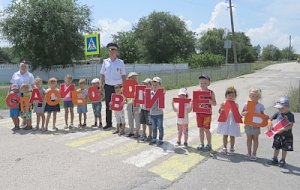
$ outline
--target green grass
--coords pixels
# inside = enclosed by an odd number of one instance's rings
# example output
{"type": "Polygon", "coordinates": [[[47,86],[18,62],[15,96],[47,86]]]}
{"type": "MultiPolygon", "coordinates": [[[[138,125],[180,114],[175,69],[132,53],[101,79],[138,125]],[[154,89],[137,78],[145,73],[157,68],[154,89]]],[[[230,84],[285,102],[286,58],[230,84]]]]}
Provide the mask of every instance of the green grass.
{"type": "MultiPolygon", "coordinates": [[[[257,63],[245,64],[240,64],[234,65],[232,64],[224,65],[220,67],[206,67],[186,70],[186,71],[175,70],[168,72],[155,72],[147,74],[142,73],[138,76],[139,82],[143,81],[146,78],[152,78],[155,76],[159,76],[162,80],[162,84],[167,90],[171,89],[175,89],[185,87],[194,86],[199,83],[198,77],[203,74],[209,75],[212,81],[216,81],[226,79],[237,77],[246,74],[252,73],[256,70],[261,69],[277,62],[255,62],[257,63]]],[[[7,109],[6,102],[5,104],[5,99],[7,91],[7,86],[9,85],[5,85],[1,88],[0,86],[0,99],[1,97],[0,109],[7,109]]],[[[93,79],[92,78],[87,80],[88,82],[93,79]]]]}
{"type": "Polygon", "coordinates": [[[291,87],[288,94],[290,105],[290,110],[293,112],[300,112],[300,84],[299,82],[299,86],[298,88],[294,87],[291,87]]]}

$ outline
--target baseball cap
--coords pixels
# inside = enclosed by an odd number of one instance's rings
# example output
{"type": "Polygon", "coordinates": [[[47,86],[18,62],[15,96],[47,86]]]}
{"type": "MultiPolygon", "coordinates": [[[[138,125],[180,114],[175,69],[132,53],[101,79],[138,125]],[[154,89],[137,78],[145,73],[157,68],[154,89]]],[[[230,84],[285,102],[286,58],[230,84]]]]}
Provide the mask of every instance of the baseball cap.
{"type": "Polygon", "coordinates": [[[153,82],[157,82],[161,84],[162,83],[162,79],[158,77],[154,77],[152,80],[153,82]]]}
{"type": "Polygon", "coordinates": [[[276,103],[274,107],[280,109],[286,106],[289,106],[289,101],[287,97],[281,97],[276,103]]]}
{"type": "Polygon", "coordinates": [[[15,90],[19,89],[18,85],[16,84],[12,84],[11,89],[11,90],[15,90]]]}
{"type": "Polygon", "coordinates": [[[127,77],[130,78],[128,77],[137,76],[139,75],[135,72],[130,72],[127,77]]]}
{"type": "Polygon", "coordinates": [[[201,75],[200,74],[199,79],[206,79],[210,81],[210,77],[206,75],[201,75]]]}
{"type": "Polygon", "coordinates": [[[99,78],[95,78],[91,81],[92,85],[94,83],[99,83],[100,82],[99,78]]]}
{"type": "Polygon", "coordinates": [[[146,84],[153,82],[152,81],[152,79],[148,78],[147,78],[142,82],[146,84]]]}
{"type": "Polygon", "coordinates": [[[187,97],[188,93],[186,88],[181,88],[178,93],[178,95],[186,95],[187,97]]]}

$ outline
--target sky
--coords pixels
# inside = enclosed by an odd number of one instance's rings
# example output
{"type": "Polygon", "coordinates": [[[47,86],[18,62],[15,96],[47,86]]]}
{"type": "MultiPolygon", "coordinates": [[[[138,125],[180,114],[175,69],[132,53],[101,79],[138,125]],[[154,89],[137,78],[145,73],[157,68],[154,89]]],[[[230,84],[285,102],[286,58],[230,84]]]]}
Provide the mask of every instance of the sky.
{"type": "MultiPolygon", "coordinates": [[[[88,5],[92,11],[93,26],[101,29],[101,44],[105,45],[112,40],[111,35],[121,31],[129,31],[132,27],[138,23],[139,19],[148,15],[154,11],[165,11],[177,16],[186,22],[188,28],[200,35],[203,32],[211,28],[224,28],[230,30],[230,20],[227,0],[105,0],[78,0],[78,3],[88,5]]],[[[291,34],[291,43],[296,52],[300,54],[300,0],[232,0],[234,7],[234,19],[235,31],[240,32],[244,32],[250,39],[253,46],[260,45],[262,48],[271,43],[281,49],[289,46],[289,37],[291,34]]],[[[0,9],[5,7],[12,1],[6,0],[0,0],[0,9]]],[[[2,40],[0,45],[6,44],[2,40]]]]}

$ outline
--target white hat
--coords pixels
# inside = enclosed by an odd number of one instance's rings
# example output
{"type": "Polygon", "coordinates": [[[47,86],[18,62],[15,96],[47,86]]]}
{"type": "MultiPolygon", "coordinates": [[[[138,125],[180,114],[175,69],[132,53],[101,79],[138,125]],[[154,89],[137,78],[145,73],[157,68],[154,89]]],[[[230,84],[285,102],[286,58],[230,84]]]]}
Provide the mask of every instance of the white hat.
{"type": "Polygon", "coordinates": [[[162,83],[162,79],[158,77],[154,77],[152,80],[153,82],[157,82],[161,84],[162,83]]]}
{"type": "Polygon", "coordinates": [[[152,82],[152,79],[148,78],[147,78],[142,82],[147,84],[152,82]]]}
{"type": "Polygon", "coordinates": [[[137,76],[139,75],[135,72],[130,72],[127,77],[130,78],[128,77],[137,76]]]}
{"type": "Polygon", "coordinates": [[[99,83],[100,82],[99,78],[95,78],[91,81],[92,85],[94,83],[99,83]]]}
{"type": "Polygon", "coordinates": [[[178,93],[178,95],[186,95],[187,97],[188,93],[186,88],[181,88],[178,93]]]}

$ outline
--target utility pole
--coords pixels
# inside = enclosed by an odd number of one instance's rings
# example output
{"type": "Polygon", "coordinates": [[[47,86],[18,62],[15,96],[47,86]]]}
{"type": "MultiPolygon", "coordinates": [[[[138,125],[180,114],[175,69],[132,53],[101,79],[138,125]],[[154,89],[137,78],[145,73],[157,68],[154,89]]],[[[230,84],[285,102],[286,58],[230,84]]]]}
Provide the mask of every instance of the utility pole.
{"type": "Polygon", "coordinates": [[[291,46],[291,35],[289,35],[289,45],[288,58],[288,62],[290,58],[291,59],[292,59],[291,46]]]}
{"type": "Polygon", "coordinates": [[[234,59],[234,64],[237,64],[237,60],[236,45],[236,41],[234,29],[233,17],[233,13],[232,8],[233,7],[231,1],[232,0],[229,0],[230,17],[231,21],[232,38],[232,44],[234,59]]]}

